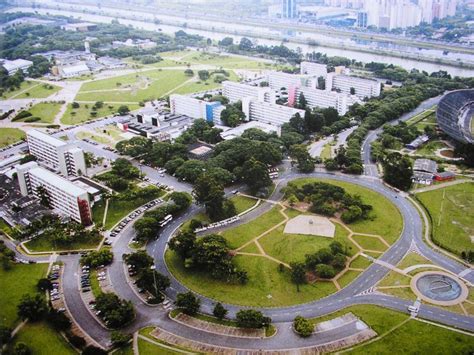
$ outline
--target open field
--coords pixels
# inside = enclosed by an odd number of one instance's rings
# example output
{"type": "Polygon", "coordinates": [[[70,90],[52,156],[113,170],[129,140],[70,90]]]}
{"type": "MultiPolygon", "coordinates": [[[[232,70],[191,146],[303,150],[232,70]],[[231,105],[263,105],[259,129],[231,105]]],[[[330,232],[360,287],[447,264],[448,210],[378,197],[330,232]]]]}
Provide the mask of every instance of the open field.
{"type": "Polygon", "coordinates": [[[444,248],[459,255],[464,251],[468,251],[473,249],[471,238],[474,234],[474,183],[464,183],[417,194],[417,197],[425,207],[431,217],[432,231],[432,237],[435,243],[444,248]]]}
{"type": "MultiPolygon", "coordinates": [[[[45,103],[39,103],[27,110],[31,113],[33,117],[38,117],[42,120],[35,122],[49,123],[53,123],[56,115],[58,114],[61,108],[62,104],[56,103],[52,103],[54,102],[49,103],[43,102],[45,103]]],[[[25,121],[25,119],[22,119],[18,121],[25,121]]]]}
{"type": "Polygon", "coordinates": [[[358,221],[347,226],[356,233],[363,233],[380,235],[390,244],[394,243],[399,237],[401,233],[403,225],[402,218],[398,210],[389,200],[375,192],[363,187],[353,184],[327,179],[321,180],[309,178],[295,180],[297,184],[300,185],[316,181],[321,181],[345,188],[347,193],[360,195],[361,199],[366,203],[372,205],[373,209],[370,214],[368,220],[358,221]]]}
{"type": "Polygon", "coordinates": [[[70,250],[91,249],[96,248],[99,244],[102,238],[100,237],[92,239],[82,240],[75,240],[71,243],[66,245],[57,245],[53,239],[49,237],[40,236],[23,244],[32,252],[45,252],[66,250],[70,250]]]}
{"type": "Polygon", "coordinates": [[[320,249],[329,247],[330,243],[334,241],[341,242],[343,246],[347,248],[349,254],[352,255],[359,250],[347,237],[349,233],[344,228],[337,224],[336,225],[336,233],[334,238],[330,238],[318,236],[294,234],[287,234],[283,233],[284,225],[281,226],[259,239],[259,242],[267,254],[280,260],[286,263],[295,262],[304,262],[306,254],[310,254],[314,253],[320,249]]]}
{"type": "Polygon", "coordinates": [[[444,148],[449,148],[444,142],[438,141],[431,141],[429,142],[418,149],[415,152],[416,155],[435,156],[435,152],[439,149],[444,148]]]}
{"type": "Polygon", "coordinates": [[[94,141],[100,144],[111,145],[112,143],[112,141],[106,137],[100,135],[94,134],[90,132],[86,131],[81,131],[76,134],[76,138],[79,139],[89,139],[94,141]]]}
{"type": "Polygon", "coordinates": [[[0,325],[4,325],[12,328],[18,320],[17,313],[17,306],[22,296],[28,293],[32,294],[36,292],[36,284],[39,279],[46,276],[47,264],[15,264],[10,270],[6,271],[0,268],[0,325]]]}
{"type": "Polygon", "coordinates": [[[384,252],[387,248],[387,246],[379,239],[375,237],[366,236],[362,235],[353,235],[353,239],[365,250],[368,250],[384,252]]]}
{"type": "Polygon", "coordinates": [[[361,271],[349,270],[347,270],[341,277],[337,279],[337,281],[341,287],[342,288],[343,288],[348,285],[362,273],[361,271]]]}
{"type": "Polygon", "coordinates": [[[4,147],[21,140],[22,139],[26,137],[26,135],[22,130],[14,128],[0,128],[0,147],[4,147]]]}
{"type": "Polygon", "coordinates": [[[364,269],[369,266],[370,266],[371,262],[365,257],[359,255],[359,256],[352,261],[350,265],[351,268],[357,268],[364,269]]]}
{"type": "Polygon", "coordinates": [[[14,339],[12,346],[19,342],[25,343],[31,350],[33,355],[68,354],[78,354],[56,330],[52,329],[49,325],[44,322],[33,323],[29,322],[23,327],[14,339]]]}
{"type": "Polygon", "coordinates": [[[21,83],[21,84],[19,89],[12,91],[5,92],[0,98],[1,100],[11,99],[34,98],[45,98],[59,91],[61,88],[55,85],[45,84],[37,82],[31,81],[25,81],[21,83]]]}
{"type": "MultiPolygon", "coordinates": [[[[80,107],[76,109],[72,109],[72,104],[68,104],[66,111],[61,119],[61,123],[68,125],[73,125],[91,120],[102,117],[108,116],[114,114],[118,109],[122,105],[118,104],[112,104],[104,103],[103,107],[98,109],[96,116],[91,116],[92,106],[95,104],[89,103],[90,104],[80,103],[80,107]]],[[[127,105],[131,111],[136,110],[139,106],[136,104],[127,104],[127,105]]]]}
{"type": "Polygon", "coordinates": [[[236,256],[235,260],[237,267],[248,272],[249,280],[246,285],[236,284],[229,284],[213,279],[206,274],[198,271],[192,272],[184,267],[182,262],[173,251],[168,250],[165,255],[166,262],[170,270],[176,278],[191,289],[208,297],[228,303],[245,306],[274,307],[304,303],[324,297],[335,292],[336,288],[332,282],[319,281],[313,284],[300,285],[300,292],[297,292],[296,287],[290,280],[290,273],[286,270],[282,272],[278,272],[278,264],[268,259],[256,256],[236,256]]]}
{"type": "Polygon", "coordinates": [[[254,206],[256,204],[257,200],[243,196],[238,196],[238,195],[230,198],[230,200],[234,203],[237,213],[238,214],[243,212],[254,206]]]}

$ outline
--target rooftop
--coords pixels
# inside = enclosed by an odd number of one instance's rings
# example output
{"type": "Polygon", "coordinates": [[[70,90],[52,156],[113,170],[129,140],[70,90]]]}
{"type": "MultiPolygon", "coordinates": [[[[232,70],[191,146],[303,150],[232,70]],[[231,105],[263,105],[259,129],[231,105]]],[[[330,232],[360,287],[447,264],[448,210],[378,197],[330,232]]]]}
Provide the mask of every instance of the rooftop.
{"type": "Polygon", "coordinates": [[[53,137],[47,134],[35,129],[32,130],[27,131],[27,137],[33,137],[43,141],[44,142],[50,145],[57,147],[60,147],[69,144],[59,139],[53,137]]]}
{"type": "Polygon", "coordinates": [[[37,177],[55,186],[60,187],[64,191],[71,195],[76,196],[74,197],[79,197],[87,193],[87,191],[77,186],[68,180],[48,170],[38,166],[36,166],[29,170],[28,173],[37,177]]]}

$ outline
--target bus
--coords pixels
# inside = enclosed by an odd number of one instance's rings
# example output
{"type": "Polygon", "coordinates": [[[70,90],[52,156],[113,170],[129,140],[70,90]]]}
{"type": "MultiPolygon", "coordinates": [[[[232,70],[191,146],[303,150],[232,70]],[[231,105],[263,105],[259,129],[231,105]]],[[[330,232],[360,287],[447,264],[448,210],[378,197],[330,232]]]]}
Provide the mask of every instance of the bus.
{"type": "Polygon", "coordinates": [[[164,217],[164,218],[159,224],[160,227],[163,227],[169,223],[173,218],[171,214],[168,215],[164,217]]]}

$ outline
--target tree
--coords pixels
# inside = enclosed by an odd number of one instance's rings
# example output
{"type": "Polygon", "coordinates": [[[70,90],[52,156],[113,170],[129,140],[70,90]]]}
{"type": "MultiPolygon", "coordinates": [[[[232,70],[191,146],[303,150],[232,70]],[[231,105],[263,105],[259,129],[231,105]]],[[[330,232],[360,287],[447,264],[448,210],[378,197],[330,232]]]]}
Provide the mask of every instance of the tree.
{"type": "Polygon", "coordinates": [[[294,330],[302,337],[308,337],[312,334],[314,330],[314,326],[310,321],[305,318],[301,316],[297,316],[294,320],[293,325],[294,330]]]}
{"type": "Polygon", "coordinates": [[[209,79],[210,75],[208,70],[200,70],[198,71],[198,75],[200,79],[200,80],[205,81],[207,81],[209,79]]]}
{"type": "Polygon", "coordinates": [[[239,49],[243,51],[249,51],[251,50],[253,46],[252,41],[245,37],[242,37],[239,43],[239,49]]]}
{"type": "Polygon", "coordinates": [[[158,222],[155,218],[145,216],[134,222],[133,226],[136,233],[136,238],[141,241],[149,241],[154,239],[157,235],[157,228],[159,227],[158,222]]]}
{"type": "Polygon", "coordinates": [[[225,318],[228,312],[228,310],[224,308],[222,304],[219,302],[217,303],[216,303],[213,310],[213,314],[216,318],[221,319],[221,320],[225,318]]]}
{"type": "Polygon", "coordinates": [[[92,345],[88,345],[82,352],[81,355],[106,355],[108,354],[107,351],[106,351],[101,348],[96,347],[92,345]]]}
{"type": "Polygon", "coordinates": [[[47,278],[41,278],[37,283],[37,287],[39,291],[44,291],[42,292],[52,289],[52,285],[51,281],[47,278]]]}
{"type": "Polygon", "coordinates": [[[119,331],[113,331],[111,335],[111,340],[114,347],[116,347],[120,348],[126,345],[130,340],[132,336],[130,335],[132,334],[123,333],[119,331]]]}
{"type": "Polygon", "coordinates": [[[86,256],[81,257],[81,263],[84,265],[90,266],[90,267],[94,268],[98,267],[102,265],[108,265],[112,263],[113,259],[113,253],[108,249],[102,249],[98,251],[93,251],[89,252],[86,256]]]}
{"type": "Polygon", "coordinates": [[[297,108],[305,110],[308,104],[306,99],[303,93],[300,93],[298,100],[298,103],[297,108]]]}
{"type": "Polygon", "coordinates": [[[350,88],[350,93],[351,95],[355,95],[356,93],[356,89],[353,87],[350,88]]]}
{"type": "Polygon", "coordinates": [[[399,153],[395,152],[394,153],[390,153],[383,159],[382,163],[384,171],[383,180],[387,183],[393,186],[402,190],[407,191],[410,187],[412,183],[411,178],[412,180],[413,172],[412,164],[408,157],[403,156],[399,153]]]}
{"type": "Polygon", "coordinates": [[[329,279],[333,278],[336,274],[336,272],[333,267],[334,266],[323,264],[318,264],[316,267],[316,271],[318,275],[322,278],[329,279]]]}
{"type": "Polygon", "coordinates": [[[185,75],[190,77],[194,76],[194,73],[192,69],[186,69],[184,73],[185,73],[185,75]]]}
{"type": "Polygon", "coordinates": [[[80,107],[80,104],[76,102],[74,102],[71,104],[73,109],[76,109],[80,107]]]}
{"type": "Polygon", "coordinates": [[[222,46],[226,46],[224,47],[232,46],[233,44],[233,38],[231,37],[225,37],[217,43],[219,44],[217,45],[222,46]]]}
{"type": "Polygon", "coordinates": [[[249,309],[246,310],[241,310],[237,312],[236,316],[236,320],[239,327],[246,328],[260,328],[269,326],[272,320],[268,317],[265,317],[260,311],[249,309]]]}
{"type": "Polygon", "coordinates": [[[175,304],[176,302],[177,307],[182,308],[184,313],[192,316],[196,314],[199,310],[200,306],[200,299],[198,299],[192,292],[188,292],[186,293],[178,293],[177,298],[175,304]]]}
{"type": "Polygon", "coordinates": [[[181,231],[167,243],[171,250],[175,252],[183,259],[190,257],[196,241],[196,234],[192,231],[181,231]]]}
{"type": "Polygon", "coordinates": [[[137,286],[144,289],[148,291],[152,294],[157,298],[162,298],[161,293],[167,289],[170,285],[170,281],[169,278],[161,274],[154,270],[148,269],[142,269],[139,274],[137,280],[137,286]]]}
{"type": "Polygon", "coordinates": [[[110,328],[120,328],[125,326],[133,320],[135,314],[133,306],[131,302],[120,299],[115,293],[105,292],[96,297],[96,310],[100,312],[100,316],[110,328]]]}
{"type": "Polygon", "coordinates": [[[176,191],[170,194],[170,200],[174,202],[176,206],[179,211],[182,211],[190,207],[191,203],[192,203],[192,199],[191,195],[185,192],[176,192],[176,191]]]}
{"type": "Polygon", "coordinates": [[[29,355],[31,354],[31,350],[25,343],[21,342],[20,342],[16,344],[14,348],[14,354],[17,355],[29,355]]]}
{"type": "Polygon", "coordinates": [[[25,294],[21,299],[17,307],[18,311],[18,316],[24,320],[28,319],[33,322],[41,320],[47,313],[48,309],[46,302],[43,297],[39,294],[35,294],[34,296],[28,295],[30,294],[25,294]]]}
{"type": "Polygon", "coordinates": [[[295,158],[296,158],[297,162],[297,166],[299,171],[305,173],[313,172],[315,168],[315,164],[314,160],[310,155],[305,145],[299,144],[291,146],[290,151],[290,155],[295,158]]]}
{"type": "Polygon", "coordinates": [[[257,193],[261,189],[270,186],[272,183],[271,179],[270,179],[267,167],[261,162],[252,157],[252,158],[245,162],[242,167],[242,181],[248,185],[252,193],[257,193]]]}
{"type": "Polygon", "coordinates": [[[125,115],[129,113],[130,111],[129,107],[125,105],[121,105],[117,110],[117,112],[121,115],[125,115]]]}
{"type": "Polygon", "coordinates": [[[128,265],[130,265],[137,270],[146,269],[150,268],[154,263],[154,261],[152,257],[145,251],[141,250],[130,254],[126,254],[124,255],[124,259],[128,265]]]}
{"type": "Polygon", "coordinates": [[[11,340],[11,337],[12,329],[3,325],[0,325],[0,348],[1,348],[11,340]]]}
{"type": "Polygon", "coordinates": [[[291,278],[292,282],[296,284],[297,288],[297,292],[299,292],[300,291],[299,286],[302,284],[306,283],[306,275],[305,264],[300,262],[294,262],[290,264],[291,270],[291,278]]]}

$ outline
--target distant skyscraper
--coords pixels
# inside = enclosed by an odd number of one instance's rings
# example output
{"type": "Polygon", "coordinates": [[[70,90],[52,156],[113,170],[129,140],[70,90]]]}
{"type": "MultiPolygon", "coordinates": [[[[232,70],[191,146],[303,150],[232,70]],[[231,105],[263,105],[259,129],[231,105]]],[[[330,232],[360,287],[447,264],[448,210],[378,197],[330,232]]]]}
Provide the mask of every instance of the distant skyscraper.
{"type": "Polygon", "coordinates": [[[296,0],[282,0],[282,17],[285,18],[296,18],[297,16],[296,4],[296,0]]]}
{"type": "Polygon", "coordinates": [[[359,11],[357,15],[357,26],[361,28],[366,28],[368,25],[368,13],[365,11],[359,11]]]}

